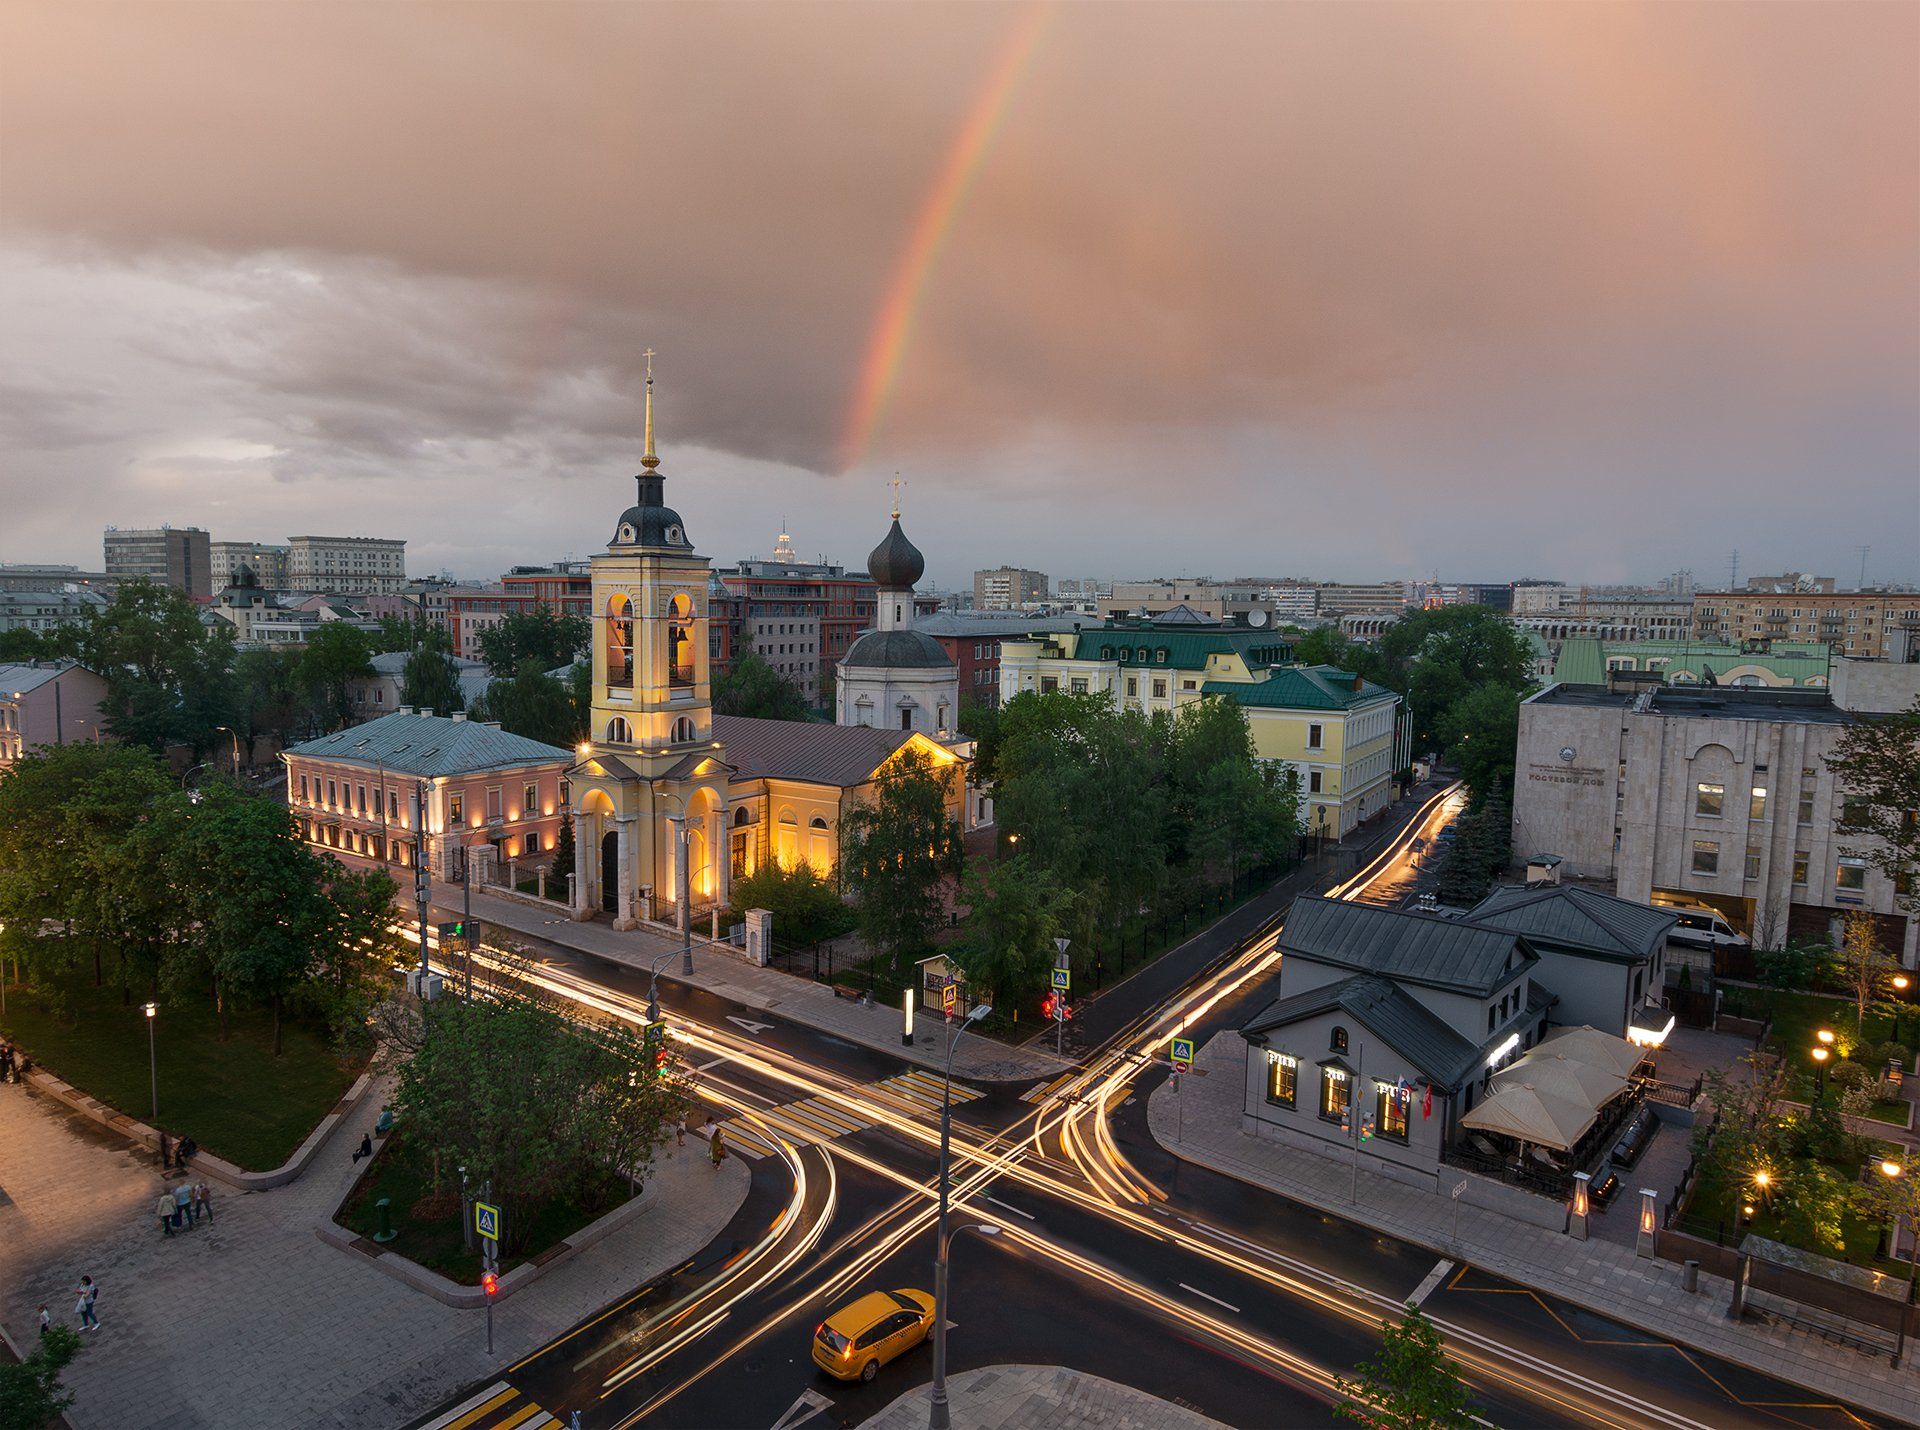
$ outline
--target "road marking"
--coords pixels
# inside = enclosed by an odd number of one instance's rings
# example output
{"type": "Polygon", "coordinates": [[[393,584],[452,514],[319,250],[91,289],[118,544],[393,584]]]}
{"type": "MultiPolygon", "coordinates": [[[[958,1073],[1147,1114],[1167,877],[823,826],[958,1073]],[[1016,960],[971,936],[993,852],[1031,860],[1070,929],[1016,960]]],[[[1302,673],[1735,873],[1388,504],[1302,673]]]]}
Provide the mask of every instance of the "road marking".
{"type": "Polygon", "coordinates": [[[725,1054],[714,1058],[705,1063],[696,1066],[692,1071],[699,1072],[705,1072],[724,1063],[731,1061],[730,1057],[725,1054]]]}
{"type": "Polygon", "coordinates": [[[517,1394],[513,1387],[502,1381],[497,1381],[428,1424],[423,1430],[446,1430],[455,1425],[467,1425],[482,1412],[504,1402],[517,1394]]]}
{"type": "Polygon", "coordinates": [[[999,1199],[989,1195],[984,1199],[1003,1209],[1028,1220],[1036,1220],[1032,1214],[1010,1205],[999,1199]]]}
{"type": "Polygon", "coordinates": [[[770,1430],[791,1430],[833,1406],[833,1401],[812,1388],[808,1388],[796,1399],[773,1425],[770,1430]]]}
{"type": "Polygon", "coordinates": [[[1442,1258],[1431,1270],[1409,1298],[1409,1304],[1415,1307],[1420,1306],[1440,1284],[1453,1268],[1454,1262],[1442,1258]]]}
{"type": "Polygon", "coordinates": [[[1224,1308],[1235,1314],[1241,1314],[1240,1308],[1219,1298],[1184,1283],[1179,1283],[1181,1289],[1224,1308]]]}
{"type": "Polygon", "coordinates": [[[775,1025],[755,1021],[733,1015],[726,1015],[726,1020],[746,1030],[749,1034],[756,1035],[773,1029],[775,1025]]]}

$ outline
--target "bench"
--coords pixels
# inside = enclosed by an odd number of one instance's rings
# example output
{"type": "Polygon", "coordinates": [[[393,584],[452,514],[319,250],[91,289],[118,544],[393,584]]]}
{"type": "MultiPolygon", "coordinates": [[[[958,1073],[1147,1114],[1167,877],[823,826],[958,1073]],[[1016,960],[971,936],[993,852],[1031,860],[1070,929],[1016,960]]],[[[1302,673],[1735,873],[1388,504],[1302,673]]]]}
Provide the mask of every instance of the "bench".
{"type": "Polygon", "coordinates": [[[858,1001],[862,1000],[865,996],[866,990],[850,985],[835,983],[831,985],[834,997],[858,1001]]]}

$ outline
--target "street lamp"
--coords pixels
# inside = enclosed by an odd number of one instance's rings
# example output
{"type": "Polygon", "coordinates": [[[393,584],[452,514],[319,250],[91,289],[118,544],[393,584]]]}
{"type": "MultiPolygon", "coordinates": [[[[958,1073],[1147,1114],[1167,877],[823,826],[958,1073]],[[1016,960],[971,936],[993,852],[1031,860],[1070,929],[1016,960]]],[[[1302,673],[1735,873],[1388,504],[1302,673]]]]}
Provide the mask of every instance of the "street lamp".
{"type": "Polygon", "coordinates": [[[1818,1086],[1816,1102],[1823,1105],[1826,1080],[1826,1066],[1831,1050],[1823,1045],[1816,1045],[1811,1051],[1811,1055],[1816,1063],[1818,1070],[1818,1086]]]}
{"type": "Polygon", "coordinates": [[[949,1035],[944,1073],[938,1179],[938,1208],[936,1226],[934,1366],[928,1430],[948,1430],[951,1424],[946,1383],[946,1330],[948,1299],[948,1259],[950,1238],[947,1223],[949,1187],[949,1158],[952,1063],[960,1031],[991,1014],[991,1005],[981,1004],[972,1008],[949,1035]]]}
{"type": "Polygon", "coordinates": [[[240,780],[240,759],[239,744],[237,734],[231,727],[222,725],[213,727],[215,731],[228,733],[232,742],[233,768],[234,778],[237,785],[240,780]]]}
{"type": "Polygon", "coordinates": [[[144,1004],[144,1011],[149,1032],[151,1116],[156,1127],[158,1122],[157,1105],[157,1055],[155,1045],[155,1022],[157,1011],[157,1004],[151,1001],[144,1004]]]}

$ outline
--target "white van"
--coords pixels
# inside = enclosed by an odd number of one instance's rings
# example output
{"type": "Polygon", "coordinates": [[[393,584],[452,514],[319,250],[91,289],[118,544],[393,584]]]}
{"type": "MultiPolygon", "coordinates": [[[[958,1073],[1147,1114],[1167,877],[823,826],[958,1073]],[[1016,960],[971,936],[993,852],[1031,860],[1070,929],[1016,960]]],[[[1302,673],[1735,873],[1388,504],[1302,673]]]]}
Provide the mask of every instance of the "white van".
{"type": "Polygon", "coordinates": [[[1709,950],[1725,947],[1748,947],[1749,940],[1735,931],[1720,913],[1703,907],[1667,907],[1677,915],[1678,923],[1668,932],[1669,943],[1709,950]]]}

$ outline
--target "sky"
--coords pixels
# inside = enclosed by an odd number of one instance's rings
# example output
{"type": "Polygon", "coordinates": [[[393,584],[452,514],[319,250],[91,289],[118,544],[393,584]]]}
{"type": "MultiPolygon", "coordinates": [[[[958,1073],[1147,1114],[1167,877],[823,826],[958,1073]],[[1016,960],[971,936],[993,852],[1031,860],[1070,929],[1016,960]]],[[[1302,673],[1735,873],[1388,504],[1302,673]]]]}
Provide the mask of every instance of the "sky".
{"type": "Polygon", "coordinates": [[[653,349],[661,470],[698,548],[721,563],[769,551],[784,522],[799,552],[858,565],[884,531],[896,473],[907,528],[943,587],[1002,562],[1073,576],[1650,580],[1689,567],[1700,584],[1794,568],[1869,579],[1920,581],[1920,6],[1886,3],[1017,4],[9,3],[0,13],[0,560],[99,564],[102,526],[197,525],[238,541],[311,533],[404,536],[410,571],[476,577],[603,548],[639,468],[644,355],[653,349]]]}

